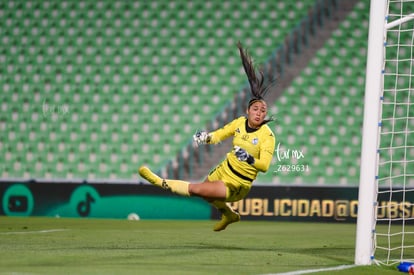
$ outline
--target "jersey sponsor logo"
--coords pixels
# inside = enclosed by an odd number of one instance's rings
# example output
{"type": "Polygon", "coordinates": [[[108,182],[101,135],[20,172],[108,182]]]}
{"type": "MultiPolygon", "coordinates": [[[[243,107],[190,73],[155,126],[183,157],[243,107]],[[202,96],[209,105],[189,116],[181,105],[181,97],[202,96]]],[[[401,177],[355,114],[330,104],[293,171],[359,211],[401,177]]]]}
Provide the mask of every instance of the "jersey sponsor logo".
{"type": "Polygon", "coordinates": [[[249,140],[249,135],[245,134],[241,137],[242,140],[247,141],[249,140]]]}

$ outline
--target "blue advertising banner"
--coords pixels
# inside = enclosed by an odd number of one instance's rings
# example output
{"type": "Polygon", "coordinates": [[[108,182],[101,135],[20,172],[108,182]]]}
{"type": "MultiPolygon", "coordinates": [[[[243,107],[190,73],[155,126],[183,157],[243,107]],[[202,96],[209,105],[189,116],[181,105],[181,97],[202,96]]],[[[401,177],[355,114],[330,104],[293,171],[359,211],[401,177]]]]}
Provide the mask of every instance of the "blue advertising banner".
{"type": "MultiPolygon", "coordinates": [[[[93,218],[126,218],[131,215],[136,218],[145,219],[219,219],[221,214],[203,199],[194,197],[181,197],[147,184],[93,183],[55,183],[30,181],[32,182],[0,182],[0,196],[1,200],[0,215],[13,216],[39,216],[93,218]]],[[[294,221],[331,222],[356,222],[358,207],[358,189],[354,187],[323,187],[253,186],[247,197],[240,201],[232,203],[232,207],[239,212],[243,220],[294,221]]],[[[381,219],[407,217],[414,218],[414,192],[396,192],[390,201],[382,192],[378,197],[378,209],[377,216],[381,219]]]]}

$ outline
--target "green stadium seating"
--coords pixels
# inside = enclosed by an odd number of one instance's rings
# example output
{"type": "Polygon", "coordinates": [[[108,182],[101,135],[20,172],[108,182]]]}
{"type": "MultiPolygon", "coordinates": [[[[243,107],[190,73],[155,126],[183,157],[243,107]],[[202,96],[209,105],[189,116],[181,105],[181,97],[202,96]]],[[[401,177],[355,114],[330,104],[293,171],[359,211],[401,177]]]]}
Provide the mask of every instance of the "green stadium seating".
{"type": "Polygon", "coordinates": [[[164,0],[147,2],[137,1],[117,1],[81,2],[73,0],[58,2],[36,0],[28,2],[7,1],[0,3],[3,20],[0,59],[2,63],[0,83],[2,104],[0,118],[2,133],[0,159],[6,160],[0,178],[104,178],[133,179],[138,165],[145,163],[158,169],[174,157],[189,140],[196,129],[202,128],[219,112],[245,82],[235,46],[238,40],[250,48],[258,63],[264,62],[295,24],[305,16],[314,1],[300,1],[292,5],[289,1],[235,2],[231,1],[213,2],[198,1],[177,3],[164,0]]]}
{"type": "MultiPolygon", "coordinates": [[[[324,184],[357,185],[359,180],[361,137],[362,131],[364,78],[368,30],[368,23],[369,7],[368,3],[361,1],[340,27],[327,42],[325,47],[319,51],[309,65],[275,104],[276,110],[282,116],[275,130],[279,135],[279,141],[283,142],[288,141],[288,148],[305,147],[309,150],[303,162],[309,164],[311,172],[305,178],[303,174],[287,173],[260,175],[258,182],[281,184],[324,184]],[[290,114],[296,110],[301,110],[293,115],[303,120],[292,123],[290,114]],[[291,136],[296,134],[306,136],[305,140],[296,138],[289,142],[291,136]],[[299,132],[295,125],[304,125],[304,130],[299,132]]],[[[382,119],[382,131],[386,133],[393,130],[393,134],[382,134],[380,148],[384,150],[393,150],[393,155],[398,159],[414,159],[414,150],[407,150],[389,149],[388,146],[402,146],[407,137],[405,129],[408,120],[404,118],[408,112],[407,106],[395,106],[391,105],[383,105],[383,118],[390,117],[394,111],[404,119],[398,120],[382,119]]],[[[381,165],[379,172],[380,178],[386,178],[392,169],[392,175],[400,175],[404,169],[403,165],[396,163],[392,165],[386,163],[381,165]]],[[[398,81],[392,76],[386,77],[385,81],[387,87],[410,87],[411,77],[400,76],[398,81]]],[[[393,101],[394,95],[399,101],[407,97],[406,91],[397,94],[393,91],[386,91],[384,101],[393,101]]],[[[390,161],[390,155],[380,153],[381,162],[390,161]]],[[[405,57],[410,58],[409,53],[400,52],[400,59],[405,57]]],[[[395,71],[391,63],[385,70],[395,71]]],[[[410,162],[407,161],[405,170],[409,171],[410,162]]],[[[412,37],[410,33],[405,39],[410,42],[412,37]]],[[[388,184],[386,179],[379,184],[388,184]]],[[[401,179],[395,178],[395,184],[401,179]]],[[[404,33],[400,39],[404,40],[404,33]]]]}
{"type": "Polygon", "coordinates": [[[309,64],[274,104],[278,119],[274,129],[279,142],[288,150],[293,150],[305,147],[304,158],[296,160],[292,157],[282,163],[275,161],[270,170],[280,164],[290,165],[296,163],[309,166],[308,174],[294,172],[286,173],[274,173],[260,174],[257,183],[293,184],[353,185],[357,185],[359,181],[359,172],[363,109],[365,66],[368,28],[363,26],[367,26],[369,11],[368,3],[361,1],[328,40],[323,48],[319,50],[309,64]]]}
{"type": "MultiPolygon", "coordinates": [[[[70,0],[61,2],[36,0],[28,2],[6,1],[0,3],[3,21],[1,36],[3,46],[0,50],[0,99],[0,159],[3,163],[0,178],[60,178],[133,179],[138,166],[145,163],[159,170],[186,145],[195,131],[204,127],[233,97],[246,83],[235,46],[239,39],[249,48],[257,63],[265,62],[286,37],[308,13],[316,1],[225,1],[209,2],[198,0],[190,2],[150,1],[111,1],[87,2],[70,0]]],[[[356,185],[359,175],[367,28],[369,4],[362,0],[313,59],[310,64],[271,107],[271,113],[276,115],[278,121],[271,125],[284,149],[303,150],[305,156],[296,163],[309,165],[309,172],[273,173],[279,162],[275,159],[268,174],[260,174],[257,183],[262,184],[317,184],[356,185]]],[[[396,136],[395,144],[401,144],[401,136],[396,136]]],[[[292,158],[282,163],[292,164],[292,158]]],[[[405,112],[405,108],[397,108],[399,112],[405,112]]],[[[402,78],[402,84],[411,80],[402,78]]]]}

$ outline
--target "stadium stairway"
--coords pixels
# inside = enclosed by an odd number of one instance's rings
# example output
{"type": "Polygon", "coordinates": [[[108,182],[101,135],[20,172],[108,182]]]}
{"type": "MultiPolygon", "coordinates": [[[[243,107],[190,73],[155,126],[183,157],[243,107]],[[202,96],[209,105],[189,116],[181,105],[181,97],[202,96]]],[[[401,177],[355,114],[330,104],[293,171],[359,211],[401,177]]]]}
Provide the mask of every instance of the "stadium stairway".
{"type": "MultiPolygon", "coordinates": [[[[325,43],[340,24],[352,10],[355,5],[360,1],[356,0],[350,0],[348,1],[338,1],[338,6],[330,16],[324,18],[324,22],[318,26],[313,35],[309,37],[308,46],[303,46],[299,52],[295,54],[290,64],[284,66],[283,71],[283,75],[278,74],[277,81],[277,85],[267,94],[267,102],[275,102],[282,93],[302,71],[306,67],[308,63],[315,55],[319,49],[323,47],[325,43]]],[[[168,165],[161,173],[166,177],[172,177],[195,181],[204,179],[210,170],[223,159],[231,146],[231,140],[227,140],[217,145],[206,146],[195,149],[194,156],[191,156],[192,149],[190,145],[177,155],[176,159],[168,165]],[[182,162],[184,165],[177,165],[182,162]]],[[[240,114],[232,114],[232,110],[225,110],[221,115],[224,121],[229,120],[233,117],[240,114]]],[[[215,127],[210,126],[207,128],[212,129],[215,127]]],[[[313,11],[316,12],[323,12],[321,11],[313,11]]],[[[232,105],[236,104],[236,101],[232,105]]]]}

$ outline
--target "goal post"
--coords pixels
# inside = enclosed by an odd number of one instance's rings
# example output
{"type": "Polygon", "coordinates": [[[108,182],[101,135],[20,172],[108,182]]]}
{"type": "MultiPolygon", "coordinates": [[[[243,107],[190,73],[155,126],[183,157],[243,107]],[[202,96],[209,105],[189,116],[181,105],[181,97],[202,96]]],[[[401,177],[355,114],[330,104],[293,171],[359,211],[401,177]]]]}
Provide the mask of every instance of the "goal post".
{"type": "Polygon", "coordinates": [[[356,238],[355,259],[355,264],[360,265],[367,265],[371,263],[374,245],[375,213],[376,194],[377,188],[376,180],[377,170],[377,151],[379,139],[380,101],[382,87],[382,73],[384,50],[384,36],[386,9],[387,0],[371,0],[370,8],[367,58],[365,88],[364,107],[364,112],[361,155],[360,178],[358,198],[358,209],[356,238]]]}
{"type": "Polygon", "coordinates": [[[414,178],[414,14],[410,13],[414,4],[414,0],[371,0],[370,11],[366,75],[360,175],[355,254],[355,265],[368,265],[374,262],[390,265],[407,260],[414,261],[414,233],[412,227],[414,216],[414,178]],[[379,197],[387,202],[379,205],[379,197]]]}

